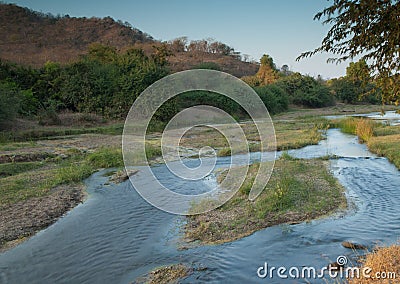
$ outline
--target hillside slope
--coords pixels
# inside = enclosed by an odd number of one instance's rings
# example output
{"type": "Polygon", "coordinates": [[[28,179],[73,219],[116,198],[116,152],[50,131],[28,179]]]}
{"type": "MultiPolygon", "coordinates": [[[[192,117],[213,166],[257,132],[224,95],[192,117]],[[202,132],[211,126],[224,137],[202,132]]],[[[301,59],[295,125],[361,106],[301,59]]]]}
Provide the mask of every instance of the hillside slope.
{"type": "MultiPolygon", "coordinates": [[[[14,63],[39,67],[48,61],[58,62],[64,64],[78,60],[80,56],[86,53],[89,45],[94,42],[112,46],[120,50],[124,50],[132,46],[143,49],[147,55],[153,54],[154,46],[158,46],[162,43],[155,40],[149,35],[133,27],[128,23],[116,21],[109,17],[103,18],[78,18],[66,16],[61,17],[34,11],[11,4],[0,4],[0,58],[14,63]]],[[[213,62],[218,64],[221,70],[239,77],[257,73],[258,65],[242,61],[232,56],[212,53],[186,51],[177,53],[172,52],[168,59],[171,71],[175,72],[190,69],[203,62],[213,62]]]]}
{"type": "Polygon", "coordinates": [[[66,63],[77,59],[80,55],[85,53],[89,44],[95,42],[111,45],[117,48],[132,45],[136,42],[149,42],[153,41],[151,37],[136,29],[115,21],[109,17],[103,19],[95,18],[88,18],[56,17],[36,12],[10,4],[0,4],[0,57],[7,60],[18,63],[36,66],[40,65],[49,60],[62,63],[66,63]]]}

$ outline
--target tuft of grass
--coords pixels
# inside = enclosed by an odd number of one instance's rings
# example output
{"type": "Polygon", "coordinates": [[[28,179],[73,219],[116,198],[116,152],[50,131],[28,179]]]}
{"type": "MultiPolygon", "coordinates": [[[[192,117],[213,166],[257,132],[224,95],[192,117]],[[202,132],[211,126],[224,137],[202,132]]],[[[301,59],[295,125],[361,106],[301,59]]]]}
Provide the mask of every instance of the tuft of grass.
{"type": "Polygon", "coordinates": [[[369,139],[373,136],[374,132],[374,128],[375,124],[373,121],[365,119],[361,119],[357,122],[356,127],[356,131],[355,129],[356,134],[359,138],[361,142],[368,142],[369,139]]]}
{"type": "Polygon", "coordinates": [[[291,161],[296,160],[296,158],[292,156],[286,151],[284,151],[280,157],[281,160],[291,161]]]}
{"type": "Polygon", "coordinates": [[[355,135],[356,133],[357,119],[353,117],[347,117],[339,120],[335,123],[338,128],[340,128],[341,131],[345,133],[355,135]]]}
{"type": "Polygon", "coordinates": [[[88,155],[86,159],[91,166],[95,168],[102,168],[121,167],[124,165],[123,162],[122,153],[121,149],[115,148],[102,148],[88,155]]]}
{"type": "Polygon", "coordinates": [[[80,182],[91,175],[94,171],[94,170],[93,166],[87,163],[79,163],[77,164],[72,164],[68,166],[60,168],[58,168],[56,173],[54,177],[54,181],[56,185],[70,183],[76,183],[80,182]]]}
{"type": "Polygon", "coordinates": [[[218,155],[219,157],[223,157],[230,156],[231,154],[231,148],[227,147],[223,148],[218,151],[218,155]]]}
{"type": "Polygon", "coordinates": [[[145,148],[147,160],[148,158],[149,160],[162,155],[161,145],[157,145],[150,143],[146,143],[145,148]]]}
{"type": "Polygon", "coordinates": [[[375,128],[380,127],[378,123],[368,119],[362,118],[347,117],[347,118],[336,121],[336,126],[341,129],[342,132],[354,135],[357,135],[361,143],[362,142],[368,142],[368,141],[374,134],[374,132],[375,128]]]}
{"type": "Polygon", "coordinates": [[[176,264],[165,266],[159,267],[149,272],[146,276],[140,277],[133,283],[142,283],[153,284],[174,283],[178,283],[182,279],[186,277],[191,273],[191,269],[187,266],[183,264],[179,263],[180,264],[176,264]]]}

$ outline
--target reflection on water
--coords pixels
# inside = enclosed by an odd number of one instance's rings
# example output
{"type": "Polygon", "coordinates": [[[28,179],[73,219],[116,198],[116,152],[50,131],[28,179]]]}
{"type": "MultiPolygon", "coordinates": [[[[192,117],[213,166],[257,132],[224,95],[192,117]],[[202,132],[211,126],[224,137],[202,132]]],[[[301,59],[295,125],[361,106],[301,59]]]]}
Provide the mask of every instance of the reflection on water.
{"type": "MultiPolygon", "coordinates": [[[[196,266],[207,266],[207,270],[192,273],[183,283],[219,283],[223,282],[238,283],[298,283],[298,281],[277,279],[258,279],[256,270],[267,261],[272,266],[308,266],[323,267],[341,255],[352,257],[356,254],[340,245],[343,240],[352,240],[369,245],[377,243],[390,244],[395,242],[400,234],[400,193],[398,185],[400,181],[400,172],[384,158],[379,158],[369,152],[364,145],[358,144],[356,138],[333,129],[328,131],[328,139],[317,145],[289,151],[291,155],[304,158],[331,155],[343,157],[331,162],[331,170],[346,188],[348,197],[353,206],[347,213],[324,219],[290,226],[285,225],[268,228],[240,240],[216,246],[205,246],[179,251],[176,244],[184,218],[163,212],[146,203],[127,182],[117,185],[105,186],[107,179],[99,172],[90,177],[86,182],[90,196],[88,200],[73,210],[53,225],[12,250],[0,255],[0,283],[128,283],[157,266],[181,262],[196,266]]],[[[158,177],[168,183],[174,183],[175,187],[183,192],[193,189],[193,184],[188,184],[175,180],[164,164],[155,168],[158,177]]],[[[225,167],[228,163],[229,158],[218,158],[217,167],[225,167]]],[[[253,161],[259,160],[259,152],[251,155],[253,161]]],[[[202,183],[212,184],[216,181],[211,177],[202,183]]],[[[204,188],[200,181],[196,186],[204,188]]]]}

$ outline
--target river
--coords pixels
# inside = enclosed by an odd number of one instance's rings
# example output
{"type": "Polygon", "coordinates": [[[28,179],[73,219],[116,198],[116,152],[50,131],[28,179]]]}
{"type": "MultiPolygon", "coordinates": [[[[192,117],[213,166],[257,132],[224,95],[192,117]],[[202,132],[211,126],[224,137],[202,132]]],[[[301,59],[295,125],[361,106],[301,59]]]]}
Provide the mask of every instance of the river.
{"type": "MultiPolygon", "coordinates": [[[[108,178],[103,176],[107,170],[96,173],[85,181],[89,195],[88,199],[54,224],[18,246],[0,255],[0,283],[129,283],[158,266],[177,263],[184,263],[194,267],[207,267],[204,271],[195,271],[181,283],[302,283],[301,280],[269,278],[262,279],[257,276],[257,269],[266,262],[271,266],[300,267],[305,266],[324,267],[342,254],[353,260],[359,252],[354,252],[341,246],[341,241],[350,240],[369,245],[395,243],[400,233],[400,172],[385,158],[380,158],[369,152],[365,145],[359,144],[356,137],[342,133],[335,128],[327,131],[327,139],[316,145],[289,151],[294,157],[309,158],[334,154],[341,157],[330,161],[331,170],[345,188],[350,208],[331,217],[295,225],[283,225],[266,228],[240,240],[219,245],[201,246],[185,250],[178,250],[177,245],[185,218],[163,212],[145,202],[130,185],[129,181],[116,185],[107,185],[108,178]]],[[[153,168],[158,177],[166,183],[172,183],[183,191],[188,185],[178,181],[168,173],[165,165],[159,165],[153,168]]],[[[189,185],[201,187],[213,182],[212,179],[189,185]]],[[[217,164],[222,165],[230,158],[218,158],[217,164]]]]}

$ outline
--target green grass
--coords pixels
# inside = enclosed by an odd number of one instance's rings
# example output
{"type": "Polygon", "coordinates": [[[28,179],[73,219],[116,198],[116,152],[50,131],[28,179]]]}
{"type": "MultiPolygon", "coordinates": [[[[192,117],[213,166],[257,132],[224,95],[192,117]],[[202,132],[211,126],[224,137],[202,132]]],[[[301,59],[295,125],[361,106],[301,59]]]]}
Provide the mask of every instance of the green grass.
{"type": "Polygon", "coordinates": [[[346,117],[346,118],[338,120],[337,120],[334,122],[335,126],[341,130],[344,133],[355,135],[356,135],[356,128],[358,119],[356,118],[350,117],[346,117]]]}
{"type": "Polygon", "coordinates": [[[400,134],[400,125],[395,126],[383,125],[383,123],[380,127],[376,127],[374,130],[374,136],[383,136],[400,134]]]}
{"type": "Polygon", "coordinates": [[[148,158],[149,160],[162,155],[162,153],[161,146],[158,144],[146,143],[145,148],[147,160],[148,158]]]}
{"type": "Polygon", "coordinates": [[[400,170],[400,134],[396,134],[394,135],[387,135],[378,137],[374,137],[368,141],[367,145],[370,150],[380,156],[386,157],[400,170]]]}
{"type": "Polygon", "coordinates": [[[225,147],[221,149],[220,149],[217,154],[219,157],[223,157],[230,156],[231,154],[231,149],[229,147],[225,147]]]}
{"type": "Polygon", "coordinates": [[[71,184],[78,183],[88,177],[95,171],[100,168],[119,167],[123,166],[122,154],[120,149],[116,148],[102,148],[92,153],[82,153],[78,151],[69,151],[70,155],[67,159],[61,160],[52,160],[41,162],[6,164],[0,165],[0,169],[2,169],[10,175],[6,177],[0,178],[0,206],[2,206],[26,200],[30,198],[44,196],[50,193],[51,189],[62,184],[71,184]],[[46,165],[46,169],[41,168],[46,165]]]}
{"type": "Polygon", "coordinates": [[[278,177],[273,176],[270,183],[267,186],[265,194],[261,196],[257,201],[257,214],[260,219],[273,212],[280,214],[290,211],[296,212],[299,214],[312,215],[318,212],[325,214],[340,206],[344,201],[343,190],[337,181],[320,162],[308,163],[301,160],[286,160],[278,162],[278,166],[281,170],[278,177]]]}
{"type": "MultiPolygon", "coordinates": [[[[339,183],[329,172],[326,165],[326,161],[320,159],[308,160],[296,159],[285,153],[282,158],[277,161],[272,175],[264,190],[258,198],[252,202],[247,199],[258,169],[258,164],[251,165],[246,178],[239,190],[229,201],[219,208],[210,212],[199,215],[191,216],[188,220],[185,233],[187,238],[200,240],[205,243],[221,243],[234,240],[252,233],[268,226],[284,223],[304,221],[329,214],[340,208],[346,208],[346,200],[343,187],[339,183]]],[[[222,173],[219,179],[220,183],[227,173],[222,173]]],[[[231,169],[235,174],[235,168],[231,169]]]]}
{"type": "Polygon", "coordinates": [[[30,147],[30,148],[34,147],[38,147],[38,146],[35,142],[31,141],[29,142],[20,142],[4,143],[0,144],[0,151],[10,151],[17,150],[23,148],[30,147]]]}
{"type": "Polygon", "coordinates": [[[308,145],[314,145],[318,143],[325,138],[326,131],[331,127],[330,122],[326,119],[313,116],[306,116],[308,117],[299,120],[293,121],[278,121],[274,123],[276,135],[277,145],[277,149],[280,150],[296,149],[304,147],[308,145]]]}
{"type": "Polygon", "coordinates": [[[357,135],[361,143],[362,142],[368,142],[368,140],[376,134],[376,129],[382,127],[382,124],[369,119],[363,118],[348,117],[346,118],[334,121],[335,126],[341,129],[341,131],[348,134],[357,135]]]}
{"type": "Polygon", "coordinates": [[[117,148],[102,148],[100,149],[99,149],[93,153],[88,154],[86,161],[94,168],[102,168],[121,167],[124,165],[122,157],[122,153],[121,149],[117,148]]]}
{"type": "Polygon", "coordinates": [[[12,163],[0,164],[0,177],[4,177],[11,176],[26,172],[35,169],[39,168],[46,164],[43,162],[20,162],[18,163],[12,163]]]}

